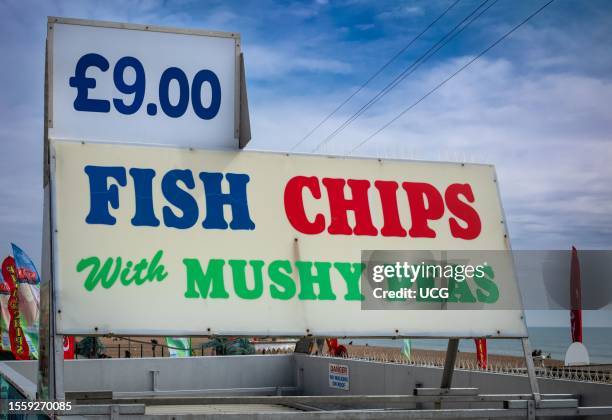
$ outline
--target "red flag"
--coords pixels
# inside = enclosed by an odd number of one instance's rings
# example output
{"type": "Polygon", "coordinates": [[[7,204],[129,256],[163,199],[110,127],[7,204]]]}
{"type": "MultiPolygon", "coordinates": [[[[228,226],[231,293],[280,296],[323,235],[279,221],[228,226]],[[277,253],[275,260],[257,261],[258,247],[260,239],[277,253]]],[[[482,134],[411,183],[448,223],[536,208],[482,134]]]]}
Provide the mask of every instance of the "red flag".
{"type": "Polygon", "coordinates": [[[475,338],[476,352],[478,366],[482,369],[487,369],[487,342],[485,338],[475,338]]]}
{"type": "Polygon", "coordinates": [[[338,347],[338,339],[336,338],[328,338],[330,339],[326,339],[327,347],[328,345],[328,350],[331,355],[335,355],[337,351],[338,347]]]}
{"type": "Polygon", "coordinates": [[[74,359],[75,357],[75,337],[73,336],[64,336],[63,339],[64,360],[74,359]]]}
{"type": "Polygon", "coordinates": [[[330,339],[326,339],[326,342],[329,350],[329,354],[332,356],[339,357],[348,357],[348,352],[347,348],[343,345],[339,344],[337,338],[328,338],[330,339]]]}
{"type": "Polygon", "coordinates": [[[18,291],[17,272],[13,257],[10,256],[5,258],[2,264],[2,275],[4,280],[8,285],[11,292],[8,303],[10,317],[9,328],[9,336],[11,345],[11,349],[16,360],[29,360],[29,347],[22,329],[20,317],[18,291]]]}
{"type": "Polygon", "coordinates": [[[571,309],[570,313],[571,327],[572,342],[583,342],[582,331],[582,321],[581,298],[581,285],[580,268],[578,256],[576,248],[572,246],[571,268],[570,287],[570,293],[571,309]]]}

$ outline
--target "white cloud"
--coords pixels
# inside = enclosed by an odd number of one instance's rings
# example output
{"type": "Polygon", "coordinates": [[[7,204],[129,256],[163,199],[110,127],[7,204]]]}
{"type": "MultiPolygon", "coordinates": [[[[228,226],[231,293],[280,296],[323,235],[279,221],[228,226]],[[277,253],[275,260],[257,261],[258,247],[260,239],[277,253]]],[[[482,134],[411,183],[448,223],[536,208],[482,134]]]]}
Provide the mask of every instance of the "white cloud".
{"type": "Polygon", "coordinates": [[[383,19],[399,19],[409,17],[419,16],[424,14],[424,10],[420,7],[415,5],[403,5],[387,11],[378,14],[378,18],[383,19]]]}
{"type": "Polygon", "coordinates": [[[349,64],[336,59],[333,59],[311,56],[302,51],[295,51],[289,47],[280,46],[246,45],[244,49],[246,70],[249,78],[255,80],[262,79],[269,80],[270,78],[288,74],[297,71],[320,72],[339,74],[344,74],[350,72],[351,68],[349,64]]]}
{"type": "Polygon", "coordinates": [[[356,28],[362,31],[366,31],[374,28],[375,26],[374,24],[370,23],[366,24],[359,24],[355,25],[356,28]]]}

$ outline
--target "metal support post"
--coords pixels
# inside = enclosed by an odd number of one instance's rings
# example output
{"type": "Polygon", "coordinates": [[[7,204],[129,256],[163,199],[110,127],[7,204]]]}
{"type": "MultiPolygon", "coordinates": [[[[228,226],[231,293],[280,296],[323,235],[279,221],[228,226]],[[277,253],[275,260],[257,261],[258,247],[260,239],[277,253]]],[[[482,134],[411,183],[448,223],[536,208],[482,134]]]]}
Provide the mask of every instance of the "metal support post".
{"type": "Polygon", "coordinates": [[[444,368],[441,383],[441,388],[445,389],[451,388],[452,379],[458,350],[459,340],[458,338],[450,338],[448,344],[445,360],[444,368]]]}
{"type": "Polygon", "coordinates": [[[537,382],[536,374],[530,344],[528,338],[521,338],[525,358],[528,377],[529,378],[530,386],[534,399],[536,407],[538,407],[541,399],[541,395],[539,390],[539,386],[537,382]]]}

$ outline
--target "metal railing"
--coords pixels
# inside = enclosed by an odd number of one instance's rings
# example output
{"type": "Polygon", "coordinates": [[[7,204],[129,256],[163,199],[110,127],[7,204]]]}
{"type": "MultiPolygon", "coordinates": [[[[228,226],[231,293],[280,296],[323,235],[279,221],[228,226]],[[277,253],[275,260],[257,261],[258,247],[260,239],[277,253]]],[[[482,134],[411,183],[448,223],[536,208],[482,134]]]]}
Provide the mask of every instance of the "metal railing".
{"type": "MultiPolygon", "coordinates": [[[[600,369],[596,366],[573,367],[561,366],[546,366],[540,362],[540,366],[536,366],[536,373],[539,378],[549,379],[612,384],[612,367],[605,369],[600,369]]],[[[417,353],[408,358],[399,353],[378,350],[374,348],[370,349],[366,347],[360,351],[358,355],[349,353],[345,358],[352,360],[358,360],[435,368],[443,368],[445,359],[443,353],[436,355],[417,353]]],[[[494,356],[490,357],[485,367],[481,366],[472,354],[466,357],[458,357],[454,368],[458,370],[484,372],[509,375],[528,376],[524,361],[519,359],[513,360],[498,359],[494,356]]],[[[149,343],[137,343],[129,345],[105,345],[105,354],[110,357],[126,358],[125,350],[129,351],[132,357],[169,357],[169,347],[161,343],[153,345],[149,343]]],[[[293,351],[282,347],[276,348],[271,347],[265,350],[258,350],[256,354],[275,354],[292,353],[293,351]]],[[[199,347],[191,348],[193,356],[203,356],[211,353],[199,347]]],[[[313,357],[330,357],[324,353],[323,355],[313,355],[313,357]]]]}
{"type": "MultiPolygon", "coordinates": [[[[612,370],[599,369],[595,366],[574,367],[560,366],[538,366],[535,371],[538,377],[546,379],[566,380],[597,383],[612,384],[612,370]]],[[[388,352],[366,349],[358,356],[350,354],[344,358],[352,360],[358,360],[406,365],[421,367],[444,368],[444,356],[434,356],[414,355],[409,359],[404,356],[394,356],[388,352]]],[[[527,376],[527,371],[524,362],[518,360],[514,362],[510,361],[489,360],[485,367],[481,366],[476,359],[465,358],[458,358],[454,368],[458,370],[484,372],[509,375],[527,376]]],[[[313,356],[316,357],[330,357],[325,355],[313,356]]]]}

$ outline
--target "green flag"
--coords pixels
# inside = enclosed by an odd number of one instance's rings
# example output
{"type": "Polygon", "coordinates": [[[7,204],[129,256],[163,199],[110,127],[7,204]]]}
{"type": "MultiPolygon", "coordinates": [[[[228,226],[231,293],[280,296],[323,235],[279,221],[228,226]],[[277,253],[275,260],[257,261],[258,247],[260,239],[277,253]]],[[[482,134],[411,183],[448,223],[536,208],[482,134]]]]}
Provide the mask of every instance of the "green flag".
{"type": "Polygon", "coordinates": [[[187,357],[191,356],[191,338],[175,337],[166,337],[165,339],[167,344],[170,357],[187,357]]]}
{"type": "Polygon", "coordinates": [[[411,346],[410,339],[405,339],[403,343],[402,349],[401,351],[404,356],[405,357],[409,360],[411,360],[411,346]]]}

